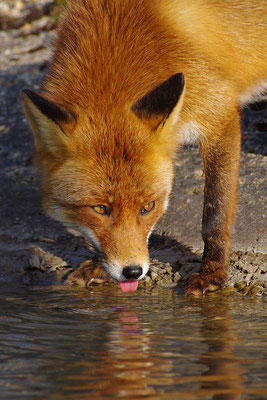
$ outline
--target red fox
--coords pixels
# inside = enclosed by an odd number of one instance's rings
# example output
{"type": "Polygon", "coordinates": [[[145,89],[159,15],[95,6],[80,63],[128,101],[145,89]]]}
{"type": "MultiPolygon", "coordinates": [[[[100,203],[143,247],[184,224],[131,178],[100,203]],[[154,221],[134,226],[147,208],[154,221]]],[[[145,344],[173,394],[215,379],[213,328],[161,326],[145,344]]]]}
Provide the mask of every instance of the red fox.
{"type": "MultiPolygon", "coordinates": [[[[199,295],[222,288],[227,278],[227,268],[231,242],[231,227],[236,209],[240,151],[240,106],[257,98],[267,86],[264,82],[267,72],[267,4],[265,0],[73,0],[67,5],[64,17],[59,27],[50,69],[44,81],[40,95],[29,90],[23,90],[25,111],[34,135],[42,182],[43,206],[47,213],[67,226],[73,227],[89,238],[100,257],[105,272],[118,283],[123,291],[136,291],[139,281],[149,270],[148,238],[156,222],[166,209],[172,186],[176,152],[183,143],[199,143],[203,158],[205,173],[204,205],[202,234],[205,245],[200,273],[192,277],[186,288],[187,294],[199,295]]],[[[93,272],[88,266],[88,279],[93,272]]]]}

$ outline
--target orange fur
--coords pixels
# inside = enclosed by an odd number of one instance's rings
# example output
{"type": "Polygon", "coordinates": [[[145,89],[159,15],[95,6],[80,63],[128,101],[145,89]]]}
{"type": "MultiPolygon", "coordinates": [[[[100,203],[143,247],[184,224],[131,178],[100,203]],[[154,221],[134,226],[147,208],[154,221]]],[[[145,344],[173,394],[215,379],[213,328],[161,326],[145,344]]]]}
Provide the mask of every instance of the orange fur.
{"type": "Polygon", "coordinates": [[[223,284],[216,282],[216,274],[224,277],[230,249],[231,228],[236,206],[240,145],[239,105],[259,92],[267,73],[266,32],[266,2],[262,0],[191,0],[78,0],[70,2],[60,26],[49,73],[44,82],[41,101],[24,92],[25,111],[33,130],[41,169],[44,207],[49,214],[67,224],[77,227],[88,235],[101,252],[106,270],[117,280],[123,280],[122,269],[128,265],[141,265],[147,271],[148,259],[147,238],[155,222],[165,210],[173,179],[173,160],[176,150],[183,141],[198,140],[202,151],[206,176],[203,233],[205,244],[202,269],[199,279],[194,277],[187,290],[191,293],[208,290],[223,284]],[[164,90],[170,90],[173,84],[180,85],[180,92],[175,105],[164,97],[164,90]],[[155,90],[149,98],[148,94],[166,80],[170,84],[158,90],[163,100],[161,105],[153,99],[155,90]],[[99,215],[93,210],[93,205],[103,205],[111,211],[110,215],[99,215]],[[148,203],[155,201],[155,209],[144,215],[139,212],[148,203]],[[184,91],[181,72],[186,83],[184,91]],[[147,98],[154,106],[147,106],[147,98]],[[172,81],[167,79],[179,73],[172,81]],[[54,113],[51,104],[58,107],[54,113]]]}

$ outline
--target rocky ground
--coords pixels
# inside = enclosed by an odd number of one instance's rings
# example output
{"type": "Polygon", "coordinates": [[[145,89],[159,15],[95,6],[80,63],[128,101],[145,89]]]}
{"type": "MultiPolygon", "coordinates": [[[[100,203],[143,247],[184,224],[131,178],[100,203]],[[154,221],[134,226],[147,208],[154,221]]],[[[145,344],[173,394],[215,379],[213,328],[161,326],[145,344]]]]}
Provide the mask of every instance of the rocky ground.
{"type": "MultiPolygon", "coordinates": [[[[20,93],[23,88],[39,89],[42,78],[46,73],[50,55],[50,43],[57,23],[58,9],[58,1],[36,0],[0,1],[0,86],[0,163],[0,282],[23,281],[29,283],[48,284],[62,281],[85,259],[94,255],[85,240],[73,232],[68,232],[57,223],[45,216],[41,209],[37,178],[32,164],[33,140],[22,109],[20,93]]],[[[266,214],[266,135],[267,134],[266,100],[246,108],[243,112],[243,134],[239,209],[234,230],[233,250],[230,262],[230,273],[227,291],[244,294],[259,295],[267,293],[266,234],[266,223],[264,219],[266,214]]],[[[157,226],[150,242],[150,248],[152,260],[151,272],[143,284],[149,287],[160,285],[164,287],[182,286],[192,272],[199,271],[202,247],[201,234],[201,219],[203,196],[203,169],[199,152],[196,148],[185,148],[177,158],[177,173],[169,210],[157,226]]]]}

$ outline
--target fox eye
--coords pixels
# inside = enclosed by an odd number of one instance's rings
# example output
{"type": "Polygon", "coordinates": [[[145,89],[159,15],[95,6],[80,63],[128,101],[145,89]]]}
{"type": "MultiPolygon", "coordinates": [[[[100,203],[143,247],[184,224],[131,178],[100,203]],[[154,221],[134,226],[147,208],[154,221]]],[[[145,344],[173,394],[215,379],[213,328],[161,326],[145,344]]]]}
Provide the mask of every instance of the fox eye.
{"type": "Polygon", "coordinates": [[[106,206],[102,205],[96,205],[91,207],[97,214],[109,216],[111,212],[110,213],[110,208],[106,206]]]}
{"type": "Polygon", "coordinates": [[[154,201],[147,203],[140,211],[141,215],[144,215],[152,211],[155,207],[155,201],[154,201]]]}

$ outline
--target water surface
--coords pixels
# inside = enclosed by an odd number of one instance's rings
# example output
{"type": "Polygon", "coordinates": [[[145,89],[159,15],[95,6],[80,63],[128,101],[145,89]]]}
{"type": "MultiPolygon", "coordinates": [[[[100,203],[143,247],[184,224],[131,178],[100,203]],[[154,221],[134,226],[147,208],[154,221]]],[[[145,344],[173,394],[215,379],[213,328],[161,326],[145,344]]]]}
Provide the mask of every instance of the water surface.
{"type": "Polygon", "coordinates": [[[154,399],[267,399],[267,309],[266,300],[233,295],[229,297],[218,294],[195,300],[186,298],[173,289],[159,289],[152,291],[140,288],[134,293],[122,294],[117,286],[101,285],[82,290],[63,287],[30,287],[20,286],[12,287],[1,284],[0,292],[0,398],[5,400],[42,399],[78,400],[107,398],[154,399]]]}

